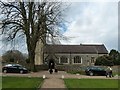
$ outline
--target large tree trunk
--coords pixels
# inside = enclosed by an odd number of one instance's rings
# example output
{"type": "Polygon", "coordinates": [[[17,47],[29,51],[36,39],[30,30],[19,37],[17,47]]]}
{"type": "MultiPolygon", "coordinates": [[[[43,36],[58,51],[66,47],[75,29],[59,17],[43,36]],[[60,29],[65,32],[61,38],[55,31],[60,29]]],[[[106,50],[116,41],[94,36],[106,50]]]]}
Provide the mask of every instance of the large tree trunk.
{"type": "Polygon", "coordinates": [[[36,52],[33,51],[29,52],[30,65],[30,70],[32,71],[36,71],[34,59],[35,59],[35,53],[36,52]]]}
{"type": "Polygon", "coordinates": [[[28,55],[30,62],[30,70],[32,71],[36,71],[35,64],[35,60],[34,62],[35,57],[35,53],[36,43],[37,41],[33,39],[32,41],[31,38],[27,38],[27,43],[28,55]]]}

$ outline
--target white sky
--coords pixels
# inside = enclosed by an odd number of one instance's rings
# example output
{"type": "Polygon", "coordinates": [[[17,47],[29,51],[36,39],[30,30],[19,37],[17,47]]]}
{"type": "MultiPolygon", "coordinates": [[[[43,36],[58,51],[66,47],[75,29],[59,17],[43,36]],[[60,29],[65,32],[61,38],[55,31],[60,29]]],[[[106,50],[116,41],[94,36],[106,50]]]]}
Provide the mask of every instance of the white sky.
{"type": "Polygon", "coordinates": [[[67,28],[67,29],[64,33],[65,36],[71,37],[70,41],[62,41],[63,44],[78,44],[82,43],[87,44],[105,44],[108,50],[115,49],[117,50],[118,48],[118,3],[116,2],[72,2],[71,5],[71,7],[68,12],[67,20],[69,20],[69,24],[66,24],[67,28]]]}

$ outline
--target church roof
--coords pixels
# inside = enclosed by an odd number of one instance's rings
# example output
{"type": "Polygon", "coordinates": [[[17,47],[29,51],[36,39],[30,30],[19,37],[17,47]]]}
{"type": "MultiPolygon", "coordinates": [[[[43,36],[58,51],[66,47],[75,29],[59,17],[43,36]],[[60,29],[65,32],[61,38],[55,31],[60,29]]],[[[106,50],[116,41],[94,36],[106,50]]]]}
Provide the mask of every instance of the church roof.
{"type": "Polygon", "coordinates": [[[88,54],[108,54],[108,52],[105,46],[103,45],[105,44],[97,45],[93,45],[81,44],[79,45],[47,45],[44,49],[44,53],[73,53],[88,54]]]}

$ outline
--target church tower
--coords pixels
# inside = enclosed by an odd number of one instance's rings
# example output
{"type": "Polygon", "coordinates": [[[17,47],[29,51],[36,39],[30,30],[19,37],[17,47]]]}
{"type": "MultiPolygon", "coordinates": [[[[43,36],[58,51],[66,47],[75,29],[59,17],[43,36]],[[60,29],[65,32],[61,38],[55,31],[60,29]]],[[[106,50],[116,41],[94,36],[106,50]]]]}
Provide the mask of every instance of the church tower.
{"type": "Polygon", "coordinates": [[[40,39],[37,43],[35,53],[35,65],[42,65],[43,63],[43,49],[44,45],[42,41],[40,39]]]}

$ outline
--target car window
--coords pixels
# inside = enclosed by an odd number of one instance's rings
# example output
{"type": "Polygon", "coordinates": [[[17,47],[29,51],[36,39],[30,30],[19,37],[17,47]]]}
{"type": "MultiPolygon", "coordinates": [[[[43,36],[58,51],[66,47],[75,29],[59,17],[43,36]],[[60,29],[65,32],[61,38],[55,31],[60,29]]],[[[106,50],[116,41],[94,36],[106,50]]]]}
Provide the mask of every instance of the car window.
{"type": "Polygon", "coordinates": [[[22,69],[24,68],[20,66],[20,67],[17,68],[22,69]]]}
{"type": "Polygon", "coordinates": [[[13,66],[22,66],[18,64],[17,64],[13,64],[13,66]]]}
{"type": "Polygon", "coordinates": [[[105,70],[101,67],[97,68],[100,70],[105,70]]]}
{"type": "Polygon", "coordinates": [[[14,68],[18,68],[18,66],[11,66],[14,68]]]}
{"type": "Polygon", "coordinates": [[[94,70],[98,68],[95,67],[90,68],[94,70]]]}

